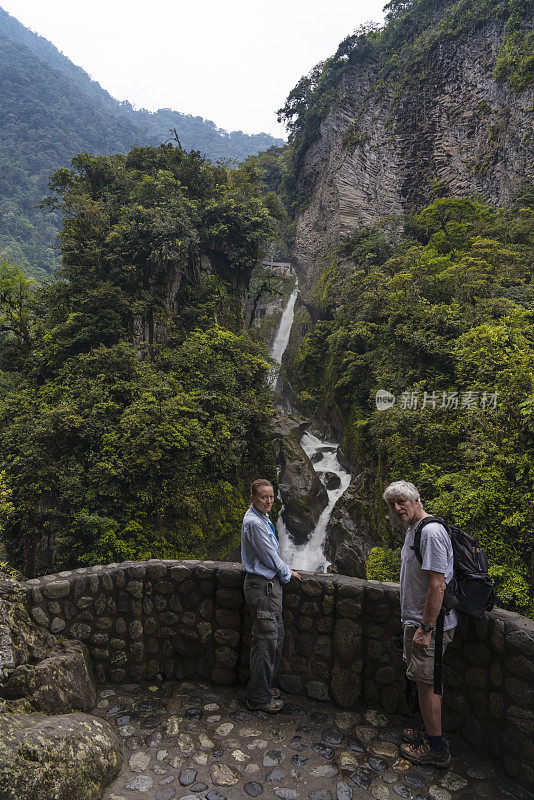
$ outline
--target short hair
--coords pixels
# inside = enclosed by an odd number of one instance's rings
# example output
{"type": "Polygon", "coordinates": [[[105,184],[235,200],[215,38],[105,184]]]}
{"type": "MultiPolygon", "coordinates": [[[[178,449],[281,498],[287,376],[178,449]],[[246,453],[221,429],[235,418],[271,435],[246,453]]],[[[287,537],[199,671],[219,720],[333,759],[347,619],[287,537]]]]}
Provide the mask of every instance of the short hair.
{"type": "Polygon", "coordinates": [[[413,483],[404,480],[400,480],[391,483],[386,489],[383,494],[383,499],[388,503],[395,498],[401,496],[409,500],[416,501],[414,502],[420,501],[420,495],[418,489],[413,483]]]}
{"type": "Polygon", "coordinates": [[[261,478],[253,481],[251,485],[251,495],[252,497],[256,496],[258,489],[262,486],[268,486],[274,489],[273,485],[270,481],[266,479],[261,478]]]}

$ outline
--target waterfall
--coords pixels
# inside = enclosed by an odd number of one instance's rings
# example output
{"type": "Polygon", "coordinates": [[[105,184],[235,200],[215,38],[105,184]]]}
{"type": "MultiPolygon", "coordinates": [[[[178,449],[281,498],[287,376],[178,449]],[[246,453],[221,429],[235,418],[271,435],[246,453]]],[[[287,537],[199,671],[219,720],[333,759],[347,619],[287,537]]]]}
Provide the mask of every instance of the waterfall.
{"type": "MultiPolygon", "coordinates": [[[[277,332],[270,350],[270,357],[280,366],[282,358],[289,342],[290,334],[294,316],[294,309],[298,293],[298,280],[296,280],[294,288],[290,296],[281,318],[277,332]]],[[[273,369],[270,375],[269,382],[272,388],[275,389],[278,381],[278,369],[273,369]]]]}
{"type": "MultiPolygon", "coordinates": [[[[335,489],[327,489],[328,504],[321,514],[317,523],[306,542],[300,546],[296,544],[288,531],[280,514],[277,521],[277,530],[282,558],[295,569],[312,572],[326,572],[329,563],[324,554],[323,549],[327,527],[335,504],[349,486],[351,479],[351,474],[340,465],[336,455],[338,443],[322,439],[306,432],[301,439],[301,445],[308,456],[316,458],[321,453],[318,463],[320,467],[316,470],[320,477],[324,473],[333,473],[340,478],[340,486],[335,489]]],[[[285,307],[270,353],[275,363],[280,364],[288,344],[294,317],[294,308],[298,293],[298,281],[285,307]]],[[[270,378],[270,384],[276,391],[282,389],[278,384],[278,370],[273,368],[270,378]]]]}

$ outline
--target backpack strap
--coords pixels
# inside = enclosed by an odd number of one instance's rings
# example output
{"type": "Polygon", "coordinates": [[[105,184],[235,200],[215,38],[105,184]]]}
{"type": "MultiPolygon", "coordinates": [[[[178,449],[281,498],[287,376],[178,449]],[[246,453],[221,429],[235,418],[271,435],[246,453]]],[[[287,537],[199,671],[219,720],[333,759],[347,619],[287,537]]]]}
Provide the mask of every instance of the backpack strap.
{"type": "Polygon", "coordinates": [[[434,672],[433,674],[434,694],[438,695],[442,695],[442,676],[443,654],[443,641],[444,625],[445,611],[443,605],[439,613],[436,621],[435,636],[434,672]]]}
{"type": "Polygon", "coordinates": [[[416,527],[414,535],[414,542],[410,549],[413,551],[421,566],[422,564],[422,556],[420,547],[422,530],[428,524],[432,522],[437,522],[443,525],[447,530],[447,526],[442,518],[432,516],[428,516],[419,521],[416,527]]]}
{"type": "MultiPolygon", "coordinates": [[[[435,643],[434,666],[433,680],[434,686],[434,694],[442,695],[442,676],[443,654],[443,641],[445,610],[443,605],[437,617],[435,628],[435,643]]],[[[414,541],[411,548],[420,564],[422,566],[422,556],[420,547],[421,541],[421,533],[426,524],[433,522],[437,522],[441,524],[448,530],[447,526],[443,519],[433,516],[429,516],[422,519],[417,526],[414,535],[414,541]]]]}

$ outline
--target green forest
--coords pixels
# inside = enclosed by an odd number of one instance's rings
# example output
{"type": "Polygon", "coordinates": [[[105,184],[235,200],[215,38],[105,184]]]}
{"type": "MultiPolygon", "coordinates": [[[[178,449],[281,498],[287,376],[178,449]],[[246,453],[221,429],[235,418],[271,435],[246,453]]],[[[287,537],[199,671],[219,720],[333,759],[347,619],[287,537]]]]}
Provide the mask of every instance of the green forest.
{"type": "Polygon", "coordinates": [[[56,568],[147,557],[221,557],[231,554],[237,545],[251,475],[264,474],[277,479],[269,437],[270,396],[265,384],[268,368],[263,349],[242,327],[250,275],[275,222],[264,202],[258,174],[251,166],[230,170],[170,145],[132,149],[126,156],[77,156],[72,170],[60,169],[53,175],[48,206],[66,217],[61,236],[62,266],[56,279],[41,287],[7,261],[1,262],[1,368],[0,435],[4,537],[9,562],[31,571],[48,568],[34,559],[34,548],[56,568]]]}
{"type": "MultiPolygon", "coordinates": [[[[393,479],[413,480],[432,513],[449,516],[480,540],[490,559],[500,605],[531,615],[534,610],[534,289],[534,191],[519,194],[512,208],[498,211],[469,198],[441,198],[411,218],[394,220],[359,231],[345,240],[327,264],[316,290],[315,302],[322,318],[304,339],[290,368],[290,378],[304,409],[328,419],[340,412],[345,424],[344,449],[353,462],[373,475],[378,506],[384,486],[393,479]],[[380,388],[393,394],[397,402],[387,410],[377,410],[374,397],[380,388]]],[[[398,580],[399,549],[383,523],[376,532],[389,546],[372,552],[369,577],[398,580]]]]}
{"type": "Polygon", "coordinates": [[[71,158],[81,152],[108,154],[127,151],[134,145],[155,145],[173,139],[175,129],[181,145],[186,150],[196,149],[213,161],[228,159],[238,161],[282,142],[264,133],[248,135],[240,131],[229,132],[219,129],[212,121],[168,109],[152,113],[144,109],[137,110],[127,101],[119,102],[57,50],[50,42],[27,29],[0,8],[0,84],[2,88],[2,106],[0,116],[0,258],[11,260],[21,266],[27,274],[41,281],[47,280],[60,261],[57,238],[61,225],[61,215],[45,213],[38,206],[47,191],[48,180],[55,169],[69,166],[71,158]]]}

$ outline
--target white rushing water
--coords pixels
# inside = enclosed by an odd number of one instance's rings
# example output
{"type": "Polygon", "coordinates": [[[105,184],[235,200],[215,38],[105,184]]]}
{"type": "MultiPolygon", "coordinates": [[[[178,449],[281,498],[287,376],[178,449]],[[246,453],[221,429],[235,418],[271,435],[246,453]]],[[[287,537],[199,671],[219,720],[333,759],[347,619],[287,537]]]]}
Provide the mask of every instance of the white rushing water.
{"type": "MultiPolygon", "coordinates": [[[[340,465],[336,455],[337,443],[329,442],[306,432],[301,439],[301,446],[310,458],[320,452],[324,455],[317,463],[317,471],[319,475],[326,472],[336,474],[340,479],[340,486],[336,489],[327,490],[328,504],[321,514],[316,526],[305,543],[301,545],[296,544],[289,533],[280,514],[277,523],[277,528],[282,558],[295,569],[312,572],[325,572],[330,562],[326,559],[323,550],[327,526],[335,504],[349,486],[351,475],[340,465]]],[[[284,311],[270,353],[273,360],[280,364],[289,340],[294,314],[295,303],[298,295],[298,282],[297,282],[284,311]]],[[[273,368],[270,380],[271,386],[276,387],[279,372],[273,368]]]]}
{"type": "Polygon", "coordinates": [[[325,440],[306,432],[302,437],[301,445],[306,453],[310,458],[319,452],[323,452],[323,458],[314,466],[319,475],[324,472],[335,473],[340,479],[340,485],[337,489],[327,490],[328,498],[328,504],[321,514],[316,526],[305,543],[298,546],[291,537],[280,515],[277,522],[277,528],[279,539],[282,559],[291,565],[294,569],[312,572],[325,572],[330,563],[327,559],[323,550],[327,527],[335,504],[349,486],[351,479],[350,473],[341,466],[337,458],[337,443],[325,440]]]}
{"type": "MultiPolygon", "coordinates": [[[[270,350],[270,357],[279,365],[281,361],[288,344],[294,316],[294,309],[298,293],[298,280],[297,280],[281,318],[275,338],[270,350]]],[[[275,387],[278,377],[278,371],[274,368],[271,373],[270,380],[271,386],[275,387]]]]}

